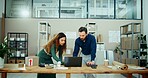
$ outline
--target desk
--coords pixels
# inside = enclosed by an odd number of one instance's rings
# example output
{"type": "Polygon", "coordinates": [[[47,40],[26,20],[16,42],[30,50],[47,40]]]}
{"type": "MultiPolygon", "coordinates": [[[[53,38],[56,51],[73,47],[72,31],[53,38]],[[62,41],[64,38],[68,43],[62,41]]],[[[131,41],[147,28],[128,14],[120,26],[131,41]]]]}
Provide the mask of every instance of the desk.
{"type": "Polygon", "coordinates": [[[142,78],[148,78],[148,69],[144,70],[136,70],[132,69],[124,70],[114,70],[104,66],[98,66],[97,69],[93,69],[89,67],[84,66],[82,67],[68,67],[70,68],[63,70],[65,69],[47,69],[43,67],[33,66],[29,67],[26,67],[26,70],[14,70],[6,68],[4,68],[0,69],[0,73],[2,73],[1,76],[1,78],[7,78],[7,73],[53,73],[62,74],[66,74],[66,78],[70,78],[70,75],[73,74],[126,74],[128,75],[127,78],[132,78],[132,74],[141,74],[142,76],[142,78]]]}

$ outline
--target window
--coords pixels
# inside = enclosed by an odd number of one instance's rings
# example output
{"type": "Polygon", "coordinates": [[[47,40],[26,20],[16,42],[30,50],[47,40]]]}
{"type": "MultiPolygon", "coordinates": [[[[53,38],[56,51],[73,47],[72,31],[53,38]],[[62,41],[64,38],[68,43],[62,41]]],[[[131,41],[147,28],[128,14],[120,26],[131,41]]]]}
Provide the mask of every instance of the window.
{"type": "Polygon", "coordinates": [[[116,0],[116,18],[127,19],[141,19],[141,11],[142,13],[141,8],[141,0],[116,0]]]}
{"type": "Polygon", "coordinates": [[[114,18],[114,0],[89,0],[88,7],[88,17],[91,18],[114,18]]]}
{"type": "Polygon", "coordinates": [[[33,17],[47,18],[59,18],[59,0],[33,0],[33,17]]]}
{"type": "Polygon", "coordinates": [[[61,5],[60,18],[86,18],[86,12],[87,14],[86,7],[87,7],[86,4],[87,0],[61,0],[61,5]]]}
{"type": "Polygon", "coordinates": [[[84,18],[88,19],[89,18],[106,19],[142,19],[142,0],[5,0],[6,5],[5,9],[6,13],[6,17],[25,17],[42,18],[84,18]]]}
{"type": "Polygon", "coordinates": [[[6,0],[6,17],[31,17],[31,6],[32,0],[6,0]]]}

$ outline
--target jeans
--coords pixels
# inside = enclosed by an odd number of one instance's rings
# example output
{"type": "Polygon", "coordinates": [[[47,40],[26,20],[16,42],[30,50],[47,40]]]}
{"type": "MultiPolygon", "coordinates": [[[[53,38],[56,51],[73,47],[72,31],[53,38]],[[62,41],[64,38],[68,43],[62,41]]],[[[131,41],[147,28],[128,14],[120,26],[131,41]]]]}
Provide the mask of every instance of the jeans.
{"type": "MultiPolygon", "coordinates": [[[[82,64],[85,65],[86,65],[87,62],[91,61],[91,55],[85,55],[81,53],[80,55],[82,58],[82,64]]],[[[84,74],[84,78],[94,78],[96,77],[92,74],[84,74]]]]}

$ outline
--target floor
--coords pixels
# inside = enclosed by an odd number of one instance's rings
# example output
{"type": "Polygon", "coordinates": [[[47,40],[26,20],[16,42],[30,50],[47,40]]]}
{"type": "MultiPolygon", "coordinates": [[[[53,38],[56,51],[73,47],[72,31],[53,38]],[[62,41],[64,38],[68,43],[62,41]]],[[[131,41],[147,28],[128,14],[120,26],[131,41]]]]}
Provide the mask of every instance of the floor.
{"type": "MultiPolygon", "coordinates": [[[[31,73],[33,74],[27,73],[29,74],[19,73],[15,74],[17,73],[9,73],[7,78],[37,78],[37,74],[31,73]]],[[[116,74],[99,74],[94,76],[96,76],[96,78],[127,78],[123,76],[124,75],[116,74]]],[[[84,78],[83,75],[79,74],[73,74],[72,73],[71,78],[84,78]]],[[[65,78],[65,74],[57,74],[57,78],[65,78]]],[[[137,75],[133,75],[136,76],[132,78],[142,78],[137,76],[139,75],[135,74],[137,75]]],[[[0,78],[1,78],[1,77],[0,76],[0,78]]]]}

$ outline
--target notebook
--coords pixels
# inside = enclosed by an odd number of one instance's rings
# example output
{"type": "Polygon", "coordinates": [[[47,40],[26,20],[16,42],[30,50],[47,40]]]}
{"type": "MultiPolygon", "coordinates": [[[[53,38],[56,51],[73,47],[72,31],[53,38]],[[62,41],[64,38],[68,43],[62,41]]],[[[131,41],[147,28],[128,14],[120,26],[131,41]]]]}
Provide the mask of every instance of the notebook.
{"type": "Polygon", "coordinates": [[[67,67],[81,67],[82,65],[82,57],[64,57],[64,66],[67,67]]]}

